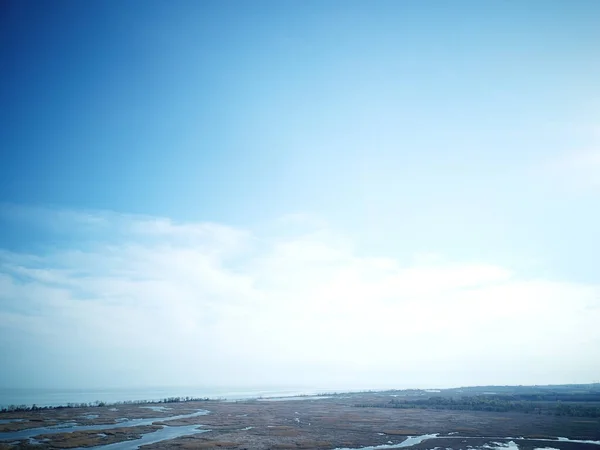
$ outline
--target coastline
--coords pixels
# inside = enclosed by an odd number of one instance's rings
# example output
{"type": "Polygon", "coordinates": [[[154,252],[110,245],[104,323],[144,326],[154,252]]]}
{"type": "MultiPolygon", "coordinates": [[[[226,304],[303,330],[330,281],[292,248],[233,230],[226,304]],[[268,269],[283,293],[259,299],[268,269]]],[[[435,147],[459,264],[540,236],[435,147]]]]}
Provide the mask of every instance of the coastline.
{"type": "Polygon", "coordinates": [[[446,448],[454,450],[498,450],[505,449],[532,450],[550,448],[557,450],[597,450],[600,443],[600,418],[590,418],[504,412],[381,407],[385,399],[394,407],[399,398],[411,399],[445,394],[412,390],[306,395],[284,398],[257,398],[231,401],[206,399],[168,402],[122,402],[114,406],[58,407],[0,414],[0,450],[23,448],[33,445],[39,450],[74,449],[117,450],[135,450],[143,445],[145,450],[204,448],[255,449],[289,449],[296,448],[335,449],[410,448],[414,450],[430,450],[436,448],[446,448]]]}

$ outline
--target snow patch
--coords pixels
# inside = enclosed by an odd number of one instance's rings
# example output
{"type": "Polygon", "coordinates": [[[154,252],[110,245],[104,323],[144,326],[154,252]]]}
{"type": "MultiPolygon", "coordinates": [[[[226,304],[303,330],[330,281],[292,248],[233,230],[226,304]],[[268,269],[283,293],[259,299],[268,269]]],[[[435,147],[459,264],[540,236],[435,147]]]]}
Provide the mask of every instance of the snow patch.
{"type": "Polygon", "coordinates": [[[333,450],[369,450],[392,449],[410,447],[418,444],[428,439],[434,438],[438,436],[438,432],[434,434],[431,434],[419,436],[414,437],[410,436],[404,441],[400,443],[396,444],[386,444],[375,446],[362,447],[359,449],[341,448],[337,448],[333,450]]]}

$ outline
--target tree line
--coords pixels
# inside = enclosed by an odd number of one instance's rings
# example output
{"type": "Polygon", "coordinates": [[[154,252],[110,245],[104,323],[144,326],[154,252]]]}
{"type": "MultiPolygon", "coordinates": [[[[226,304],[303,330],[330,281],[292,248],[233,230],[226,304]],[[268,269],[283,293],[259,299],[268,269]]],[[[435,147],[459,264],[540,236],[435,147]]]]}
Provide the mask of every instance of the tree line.
{"type": "Polygon", "coordinates": [[[515,396],[498,396],[478,395],[455,398],[439,396],[413,400],[393,399],[386,403],[372,404],[357,404],[356,407],[370,407],[403,408],[408,409],[412,408],[433,409],[466,410],[498,412],[519,412],[531,414],[539,414],[563,416],[589,417],[594,418],[600,417],[600,404],[589,404],[597,400],[580,400],[576,402],[564,402],[560,400],[541,399],[529,400],[520,399],[515,396]]]}
{"type": "Polygon", "coordinates": [[[11,405],[0,408],[0,412],[23,412],[72,408],[83,408],[126,405],[138,405],[164,403],[196,402],[199,401],[208,401],[213,400],[207,397],[202,398],[185,396],[187,397],[168,397],[157,401],[147,400],[132,400],[113,402],[110,403],[102,401],[75,403],[68,403],[64,405],[54,406],[37,406],[36,404],[30,405],[11,405]]]}

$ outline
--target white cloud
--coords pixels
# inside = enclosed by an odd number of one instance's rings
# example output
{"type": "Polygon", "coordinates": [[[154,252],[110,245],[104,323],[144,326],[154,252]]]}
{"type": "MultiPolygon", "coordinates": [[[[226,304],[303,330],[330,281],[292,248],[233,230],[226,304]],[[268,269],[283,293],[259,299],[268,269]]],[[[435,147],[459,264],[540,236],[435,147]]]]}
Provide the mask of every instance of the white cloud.
{"type": "Polygon", "coordinates": [[[548,163],[545,167],[546,172],[556,180],[568,187],[580,190],[584,190],[600,187],[600,148],[590,148],[585,150],[575,151],[561,155],[548,163]]]}
{"type": "MultiPolygon", "coordinates": [[[[35,255],[0,251],[0,344],[19,347],[25,355],[10,371],[12,383],[22,374],[44,359],[49,382],[67,384],[247,384],[260,383],[374,386],[380,384],[394,385],[590,381],[600,368],[597,351],[600,340],[600,286],[526,278],[512,270],[489,263],[453,262],[449,259],[417,257],[413,266],[402,266],[395,257],[377,258],[357,256],[351,241],[316,221],[300,233],[265,234],[214,224],[175,224],[167,219],[100,213],[89,213],[59,212],[61,226],[76,232],[81,227],[95,237],[93,227],[112,230],[102,240],[35,255]]],[[[21,207],[20,216],[53,218],[52,210],[32,213],[21,207]]]]}

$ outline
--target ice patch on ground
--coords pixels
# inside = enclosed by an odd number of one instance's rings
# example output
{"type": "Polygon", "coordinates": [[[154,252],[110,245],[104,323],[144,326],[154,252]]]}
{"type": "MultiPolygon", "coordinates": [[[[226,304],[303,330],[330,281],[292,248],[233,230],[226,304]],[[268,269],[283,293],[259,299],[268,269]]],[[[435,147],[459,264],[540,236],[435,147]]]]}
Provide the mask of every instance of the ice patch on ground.
{"type": "Polygon", "coordinates": [[[490,443],[492,444],[483,444],[482,448],[494,450],[501,450],[506,449],[515,450],[519,450],[519,449],[518,445],[512,440],[507,443],[493,442],[490,443]]]}
{"type": "Polygon", "coordinates": [[[173,409],[168,407],[162,406],[142,406],[139,408],[151,409],[152,411],[159,412],[163,412],[173,409]]]}
{"type": "MultiPolygon", "coordinates": [[[[392,449],[410,447],[418,444],[426,440],[434,438],[438,436],[438,432],[434,434],[431,434],[419,436],[411,437],[413,436],[408,437],[405,441],[397,444],[386,444],[375,446],[362,447],[358,450],[369,450],[392,449]]],[[[337,448],[333,450],[356,450],[358,449],[342,448],[337,448]]]]}
{"type": "MultiPolygon", "coordinates": [[[[511,441],[505,444],[497,442],[491,442],[493,445],[485,444],[479,448],[489,449],[487,450],[504,449],[518,449],[518,445],[514,441],[525,441],[548,442],[566,442],[597,445],[600,445],[600,441],[592,440],[583,440],[571,439],[563,437],[559,437],[551,439],[547,438],[536,438],[514,437],[505,437],[503,438],[495,436],[497,437],[488,437],[488,439],[505,439],[511,441]],[[492,446],[496,445],[496,447],[492,446]]],[[[484,436],[448,436],[445,438],[460,439],[480,439],[484,436]]]]}
{"type": "Polygon", "coordinates": [[[567,442],[582,443],[589,444],[600,445],[600,441],[588,440],[576,440],[563,437],[557,437],[558,441],[567,442]]]}

